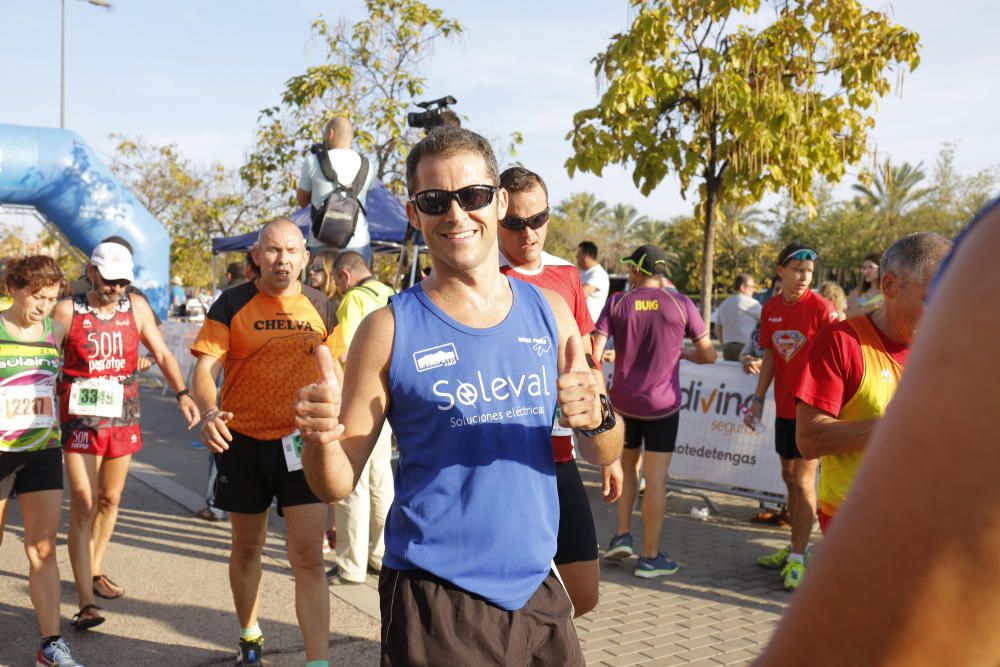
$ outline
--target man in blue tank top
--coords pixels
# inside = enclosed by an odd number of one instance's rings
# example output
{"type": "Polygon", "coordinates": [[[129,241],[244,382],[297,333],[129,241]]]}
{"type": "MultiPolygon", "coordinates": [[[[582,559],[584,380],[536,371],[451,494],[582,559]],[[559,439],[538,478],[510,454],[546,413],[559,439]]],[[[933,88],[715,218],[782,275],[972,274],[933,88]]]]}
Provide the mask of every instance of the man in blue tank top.
{"type": "Polygon", "coordinates": [[[388,417],[399,443],[395,498],[386,524],[386,552],[380,582],[383,665],[438,664],[583,665],[583,659],[571,617],[573,605],[552,569],[559,515],[550,433],[555,409],[561,407],[561,425],[578,430],[578,453],[595,464],[610,464],[621,452],[622,432],[606,397],[600,374],[588,368],[575,320],[560,295],[499,274],[497,224],[507,210],[507,192],[500,188],[496,160],[486,139],[461,128],[438,128],[413,148],[407,161],[409,223],[423,234],[432,258],[432,276],[389,300],[390,305],[369,315],[360,326],[349,351],[341,390],[328,353],[319,350],[324,380],[301,390],[295,411],[304,442],[303,463],[310,486],[324,502],[349,496],[372,450],[384,420],[388,417]]]}

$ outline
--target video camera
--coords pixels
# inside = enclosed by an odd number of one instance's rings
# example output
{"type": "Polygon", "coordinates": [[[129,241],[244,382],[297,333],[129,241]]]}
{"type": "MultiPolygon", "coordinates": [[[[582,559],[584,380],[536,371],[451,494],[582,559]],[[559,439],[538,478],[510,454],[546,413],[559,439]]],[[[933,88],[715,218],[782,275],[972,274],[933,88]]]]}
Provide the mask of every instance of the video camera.
{"type": "Polygon", "coordinates": [[[427,131],[445,124],[460,124],[457,115],[448,110],[448,106],[456,104],[456,99],[449,95],[438,99],[416,103],[415,105],[425,110],[421,112],[411,112],[407,114],[407,123],[410,127],[423,129],[427,131]]]}

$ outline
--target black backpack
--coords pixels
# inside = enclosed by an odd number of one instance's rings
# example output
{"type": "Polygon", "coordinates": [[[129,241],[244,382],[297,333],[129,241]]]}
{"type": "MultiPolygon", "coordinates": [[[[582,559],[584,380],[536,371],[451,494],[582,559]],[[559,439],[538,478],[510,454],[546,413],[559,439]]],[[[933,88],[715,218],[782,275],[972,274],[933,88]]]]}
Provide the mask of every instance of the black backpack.
{"type": "Polygon", "coordinates": [[[361,164],[355,179],[350,188],[344,186],[339,180],[325,147],[314,151],[324,176],[333,186],[333,190],[324,200],[320,208],[311,207],[312,234],[320,243],[343,249],[354,234],[359,214],[366,213],[363,205],[359,199],[359,194],[367,178],[369,170],[369,160],[361,155],[361,164]]]}

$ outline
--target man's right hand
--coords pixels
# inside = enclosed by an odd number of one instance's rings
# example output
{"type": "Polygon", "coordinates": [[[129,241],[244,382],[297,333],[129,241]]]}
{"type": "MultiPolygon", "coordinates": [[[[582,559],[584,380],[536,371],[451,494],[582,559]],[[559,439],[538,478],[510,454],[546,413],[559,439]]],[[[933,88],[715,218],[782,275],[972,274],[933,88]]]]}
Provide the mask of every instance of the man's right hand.
{"type": "Polygon", "coordinates": [[[746,411],[743,418],[744,423],[749,427],[753,429],[757,423],[758,425],[762,417],[763,405],[761,401],[757,400],[750,400],[746,408],[746,411]]]}
{"type": "Polygon", "coordinates": [[[226,423],[232,419],[233,413],[216,409],[210,409],[202,416],[200,432],[200,437],[208,449],[216,453],[222,453],[228,450],[229,443],[234,439],[226,423]]]}
{"type": "Polygon", "coordinates": [[[325,345],[317,346],[317,359],[322,376],[320,380],[299,390],[294,409],[295,419],[305,447],[324,445],[339,439],[343,433],[344,427],[339,421],[341,402],[341,387],[338,381],[331,352],[325,345]]]}
{"type": "Polygon", "coordinates": [[[741,361],[742,369],[745,374],[751,375],[755,375],[759,374],[763,361],[762,359],[748,354],[743,356],[740,361],[741,361]]]}

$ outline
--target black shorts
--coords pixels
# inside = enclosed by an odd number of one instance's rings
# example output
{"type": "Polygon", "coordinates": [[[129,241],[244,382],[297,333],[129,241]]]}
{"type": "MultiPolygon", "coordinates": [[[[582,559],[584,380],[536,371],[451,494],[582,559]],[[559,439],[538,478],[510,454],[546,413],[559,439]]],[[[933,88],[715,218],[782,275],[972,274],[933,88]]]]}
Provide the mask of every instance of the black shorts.
{"type": "Polygon", "coordinates": [[[629,449],[638,449],[644,445],[645,451],[661,453],[674,453],[679,425],[679,411],[670,416],[654,420],[643,420],[624,416],[625,428],[624,448],[629,449]]]}
{"type": "Polygon", "coordinates": [[[0,499],[5,499],[14,494],[25,494],[33,492],[63,489],[63,468],[62,451],[59,447],[29,452],[0,452],[0,499]]]}
{"type": "Polygon", "coordinates": [[[562,463],[556,463],[556,475],[560,512],[556,553],[553,561],[558,565],[577,562],[598,560],[598,549],[595,525],[588,498],[575,461],[569,461],[562,463]]]}
{"type": "Polygon", "coordinates": [[[541,665],[580,666],[585,664],[579,641],[572,620],[572,606],[568,595],[556,576],[550,572],[526,604],[516,611],[508,611],[491,604],[483,598],[422,570],[398,571],[384,565],[379,580],[381,619],[381,663],[382,667],[403,666],[472,665],[541,665]]]}
{"type": "Polygon", "coordinates": [[[802,456],[797,446],[796,437],[796,420],[775,417],[775,449],[779,456],[786,459],[801,459],[802,456]]]}
{"type": "Polygon", "coordinates": [[[215,486],[215,507],[230,512],[255,514],[267,511],[273,498],[277,498],[279,506],[285,507],[322,502],[310,490],[302,470],[288,471],[282,446],[281,440],[259,440],[231,431],[233,439],[227,452],[214,454],[218,470],[215,486]]]}

